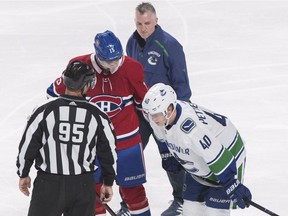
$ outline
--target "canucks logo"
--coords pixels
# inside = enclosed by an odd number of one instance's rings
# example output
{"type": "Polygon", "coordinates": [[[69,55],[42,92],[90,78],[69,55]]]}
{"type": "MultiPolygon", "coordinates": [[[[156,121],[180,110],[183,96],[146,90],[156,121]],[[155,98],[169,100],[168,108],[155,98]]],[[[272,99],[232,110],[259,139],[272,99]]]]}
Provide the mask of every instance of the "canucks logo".
{"type": "Polygon", "coordinates": [[[148,52],[149,57],[148,60],[147,60],[150,65],[156,65],[158,61],[158,59],[161,55],[157,52],[155,51],[152,51],[148,52]]]}
{"type": "Polygon", "coordinates": [[[162,96],[166,95],[166,91],[163,89],[160,90],[160,95],[162,96]]]}
{"type": "Polygon", "coordinates": [[[156,65],[158,60],[157,59],[155,56],[150,56],[148,59],[149,64],[152,65],[156,65]]]}
{"type": "Polygon", "coordinates": [[[188,134],[188,132],[189,134],[196,125],[196,123],[190,118],[186,118],[188,119],[185,119],[183,123],[182,123],[180,127],[183,132],[188,134]]]}

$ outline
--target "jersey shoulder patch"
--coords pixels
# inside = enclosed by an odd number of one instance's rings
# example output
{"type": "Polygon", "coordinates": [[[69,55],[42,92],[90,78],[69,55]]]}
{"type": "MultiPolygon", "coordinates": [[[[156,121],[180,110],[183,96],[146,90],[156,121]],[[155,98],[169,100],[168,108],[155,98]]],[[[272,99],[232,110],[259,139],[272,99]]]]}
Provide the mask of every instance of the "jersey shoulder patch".
{"type": "Polygon", "coordinates": [[[180,127],[183,132],[187,134],[191,132],[193,129],[194,127],[195,129],[196,123],[190,118],[186,118],[183,122],[180,127]]]}

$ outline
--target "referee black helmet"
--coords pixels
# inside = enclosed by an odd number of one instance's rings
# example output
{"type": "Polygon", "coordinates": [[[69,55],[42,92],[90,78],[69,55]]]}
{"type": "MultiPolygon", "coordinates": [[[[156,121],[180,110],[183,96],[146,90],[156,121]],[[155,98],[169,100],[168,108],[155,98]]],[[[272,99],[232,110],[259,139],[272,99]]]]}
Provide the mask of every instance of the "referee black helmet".
{"type": "Polygon", "coordinates": [[[94,87],[96,83],[96,75],[94,69],[89,65],[83,62],[77,60],[68,64],[63,74],[64,83],[67,88],[74,90],[82,90],[87,83],[89,88],[94,88],[94,87]]]}

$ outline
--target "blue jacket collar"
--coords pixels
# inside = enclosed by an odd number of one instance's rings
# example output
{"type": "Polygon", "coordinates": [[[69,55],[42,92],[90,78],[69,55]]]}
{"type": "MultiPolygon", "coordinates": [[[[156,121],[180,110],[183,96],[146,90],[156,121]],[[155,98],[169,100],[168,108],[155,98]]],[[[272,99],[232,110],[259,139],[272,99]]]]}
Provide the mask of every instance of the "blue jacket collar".
{"type": "Polygon", "coordinates": [[[139,45],[142,49],[145,47],[146,43],[148,43],[154,39],[160,36],[161,32],[163,32],[161,26],[157,24],[155,27],[155,31],[148,37],[146,41],[141,37],[137,31],[136,29],[134,33],[133,32],[133,36],[136,40],[139,45]]]}

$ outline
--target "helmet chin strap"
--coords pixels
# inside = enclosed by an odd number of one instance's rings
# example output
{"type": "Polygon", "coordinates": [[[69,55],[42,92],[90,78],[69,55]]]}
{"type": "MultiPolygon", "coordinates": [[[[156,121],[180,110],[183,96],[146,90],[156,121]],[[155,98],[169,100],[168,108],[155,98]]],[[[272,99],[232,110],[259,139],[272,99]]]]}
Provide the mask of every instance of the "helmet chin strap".
{"type": "Polygon", "coordinates": [[[165,119],[166,119],[165,127],[167,127],[169,125],[169,121],[175,111],[175,109],[173,106],[173,111],[171,112],[169,118],[168,116],[168,112],[166,111],[165,119]]]}
{"type": "Polygon", "coordinates": [[[84,94],[85,87],[89,84],[86,83],[81,90],[81,94],[85,99],[87,95],[87,91],[88,91],[90,87],[89,86],[85,93],[84,94]]]}
{"type": "Polygon", "coordinates": [[[86,93],[84,93],[84,91],[85,85],[81,90],[81,94],[85,99],[86,97],[86,93]]]}

